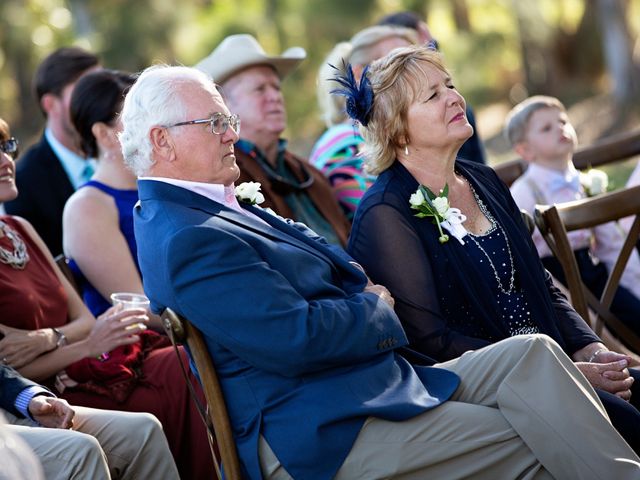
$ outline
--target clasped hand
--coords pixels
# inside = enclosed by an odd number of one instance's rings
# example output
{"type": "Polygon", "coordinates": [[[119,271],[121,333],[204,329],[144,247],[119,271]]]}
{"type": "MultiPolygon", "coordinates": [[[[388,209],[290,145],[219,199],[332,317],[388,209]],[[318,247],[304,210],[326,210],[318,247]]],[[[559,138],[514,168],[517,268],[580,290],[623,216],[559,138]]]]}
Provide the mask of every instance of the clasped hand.
{"type": "Polygon", "coordinates": [[[610,351],[603,351],[597,355],[595,362],[591,363],[585,362],[577,362],[576,365],[594,388],[598,388],[614,394],[627,401],[631,398],[631,393],[630,389],[634,381],[628,370],[629,358],[625,355],[610,351]]]}
{"type": "Polygon", "coordinates": [[[381,285],[374,284],[369,281],[369,284],[365,287],[364,291],[367,292],[373,293],[388,304],[393,308],[395,303],[394,299],[387,288],[381,285]]]}
{"type": "Polygon", "coordinates": [[[99,356],[104,352],[108,352],[119,346],[131,344],[140,340],[138,333],[146,329],[146,324],[150,321],[145,309],[138,309],[122,310],[117,306],[111,308],[97,318],[94,326],[87,340],[89,347],[89,356],[95,357],[99,356]]]}

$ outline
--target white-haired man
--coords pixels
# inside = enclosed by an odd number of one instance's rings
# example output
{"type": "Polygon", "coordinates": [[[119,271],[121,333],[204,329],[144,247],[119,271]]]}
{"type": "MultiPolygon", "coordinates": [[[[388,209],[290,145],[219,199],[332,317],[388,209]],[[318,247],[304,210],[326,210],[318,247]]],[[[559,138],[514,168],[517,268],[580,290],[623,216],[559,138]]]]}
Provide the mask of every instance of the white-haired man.
{"type": "Polygon", "coordinates": [[[140,201],[133,213],[140,265],[152,310],[157,313],[168,307],[189,319],[201,332],[217,367],[245,478],[303,478],[308,479],[445,478],[454,475],[471,478],[634,478],[640,471],[640,460],[611,426],[592,388],[557,344],[544,335],[514,337],[432,368],[410,363],[406,337],[386,288],[373,284],[344,251],[323,241],[308,228],[236,199],[233,186],[240,173],[236,164],[233,145],[238,139],[239,123],[208,76],[194,68],[157,66],[143,72],[124,100],[121,141],[126,161],[137,171],[140,201]],[[558,404],[572,405],[570,417],[558,404]]]}
{"type": "Polygon", "coordinates": [[[240,182],[254,181],[261,184],[266,206],[271,208],[281,216],[305,223],[330,243],[345,246],[350,228],[350,224],[334,197],[331,187],[321,172],[304,160],[287,150],[287,143],[281,136],[286,127],[287,118],[284,100],[281,90],[281,82],[307,55],[301,47],[294,47],[286,51],[280,56],[268,56],[254,37],[245,34],[226,37],[211,54],[195,66],[211,76],[222,87],[225,99],[230,108],[242,118],[242,128],[241,139],[236,146],[236,159],[241,171],[240,182]]]}

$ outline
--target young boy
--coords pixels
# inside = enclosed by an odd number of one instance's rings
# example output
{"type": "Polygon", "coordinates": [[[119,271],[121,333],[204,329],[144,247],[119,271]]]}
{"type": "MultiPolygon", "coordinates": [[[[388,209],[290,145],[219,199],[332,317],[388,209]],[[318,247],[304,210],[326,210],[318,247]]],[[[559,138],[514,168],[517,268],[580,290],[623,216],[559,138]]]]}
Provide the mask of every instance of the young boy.
{"type": "MultiPolygon", "coordinates": [[[[572,164],[572,157],[577,144],[576,132],[570,122],[564,105],[556,98],[545,96],[533,96],[515,106],[508,114],[506,120],[506,134],[514,151],[529,163],[528,170],[511,186],[511,192],[518,206],[533,214],[535,204],[555,204],[584,198],[589,195],[581,181],[581,175],[572,164]]],[[[613,222],[593,228],[570,232],[568,236],[576,257],[583,281],[592,292],[598,296],[603,292],[607,277],[624,242],[624,236],[618,224],[613,222]]],[[[611,305],[613,313],[636,332],[640,333],[640,259],[634,251],[627,265],[618,290],[611,305]]],[[[533,235],[533,239],[545,267],[562,282],[566,281],[560,265],[551,252],[540,232],[536,230],[533,235]]],[[[593,188],[590,195],[602,193],[593,188]]]]}

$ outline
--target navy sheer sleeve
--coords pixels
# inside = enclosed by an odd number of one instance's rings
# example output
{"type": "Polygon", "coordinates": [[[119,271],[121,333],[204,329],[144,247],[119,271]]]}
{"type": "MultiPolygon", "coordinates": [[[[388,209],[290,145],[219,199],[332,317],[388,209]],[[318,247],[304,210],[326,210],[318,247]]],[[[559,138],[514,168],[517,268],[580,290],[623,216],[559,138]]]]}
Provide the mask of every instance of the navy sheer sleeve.
{"type": "Polygon", "coordinates": [[[469,350],[481,348],[492,343],[486,340],[463,334],[451,328],[450,323],[442,312],[435,282],[447,280],[434,271],[420,239],[403,214],[391,205],[383,203],[379,203],[363,211],[356,228],[352,234],[348,252],[363,266],[372,280],[387,287],[395,299],[395,310],[402,322],[411,343],[411,348],[442,361],[454,358],[469,350]]]}

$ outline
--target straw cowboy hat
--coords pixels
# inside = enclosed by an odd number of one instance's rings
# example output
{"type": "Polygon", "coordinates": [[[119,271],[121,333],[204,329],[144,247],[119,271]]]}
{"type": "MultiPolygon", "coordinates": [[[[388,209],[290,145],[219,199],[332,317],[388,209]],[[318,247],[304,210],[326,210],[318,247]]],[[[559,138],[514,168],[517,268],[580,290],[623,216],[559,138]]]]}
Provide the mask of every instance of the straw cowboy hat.
{"type": "Polygon", "coordinates": [[[306,56],[305,50],[300,47],[293,47],[286,50],[279,56],[268,56],[254,37],[248,34],[239,34],[226,37],[214,50],[211,54],[196,64],[195,68],[199,69],[210,75],[216,83],[223,84],[229,77],[243,69],[251,66],[264,64],[272,66],[276,71],[281,79],[291,72],[306,56]]]}

